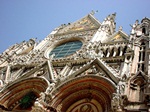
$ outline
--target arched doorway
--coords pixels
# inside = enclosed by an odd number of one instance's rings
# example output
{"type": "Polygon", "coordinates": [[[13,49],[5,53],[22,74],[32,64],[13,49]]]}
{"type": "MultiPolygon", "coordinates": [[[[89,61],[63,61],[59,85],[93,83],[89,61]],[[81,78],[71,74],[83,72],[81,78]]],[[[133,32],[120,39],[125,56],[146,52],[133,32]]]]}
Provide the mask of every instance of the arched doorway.
{"type": "Polygon", "coordinates": [[[16,110],[14,111],[21,110],[31,110],[31,108],[33,105],[36,99],[37,98],[38,98],[40,93],[45,91],[48,86],[48,85],[47,81],[43,78],[39,77],[30,77],[32,78],[28,78],[17,80],[8,85],[4,88],[3,89],[0,95],[0,105],[1,105],[6,108],[4,109],[6,110],[12,111],[16,110]]]}
{"type": "Polygon", "coordinates": [[[72,79],[63,84],[57,88],[56,89],[53,93],[54,97],[51,103],[51,106],[62,112],[109,112],[111,108],[111,101],[112,95],[115,91],[115,84],[107,78],[106,77],[94,76],[81,76],[83,77],[78,77],[74,79],[72,79]]]}

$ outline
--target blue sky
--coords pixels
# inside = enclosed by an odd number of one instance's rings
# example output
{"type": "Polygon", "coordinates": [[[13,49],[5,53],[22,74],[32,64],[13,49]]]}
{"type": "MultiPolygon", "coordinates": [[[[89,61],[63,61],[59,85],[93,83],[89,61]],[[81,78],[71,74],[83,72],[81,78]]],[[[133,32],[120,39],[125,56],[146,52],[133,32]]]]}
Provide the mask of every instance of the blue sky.
{"type": "Polygon", "coordinates": [[[0,0],[0,54],[10,46],[16,43],[19,43],[25,40],[27,41],[31,38],[36,38],[40,40],[44,39],[53,29],[63,24],[71,22],[78,20],[86,15],[92,11],[90,10],[98,10],[98,13],[95,14],[95,16],[101,23],[106,16],[115,12],[117,13],[116,20],[116,24],[117,22],[116,28],[118,29],[119,26],[122,26],[124,31],[128,34],[129,34],[131,29],[130,24],[133,24],[137,19],[141,21],[142,18],[146,17],[150,18],[150,0],[0,0]]]}

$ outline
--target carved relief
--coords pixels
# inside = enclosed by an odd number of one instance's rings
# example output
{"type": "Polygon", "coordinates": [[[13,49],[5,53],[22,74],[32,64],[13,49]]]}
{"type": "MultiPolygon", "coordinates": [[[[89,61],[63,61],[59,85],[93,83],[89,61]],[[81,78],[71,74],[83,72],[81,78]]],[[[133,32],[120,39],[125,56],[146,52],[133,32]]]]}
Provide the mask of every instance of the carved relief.
{"type": "MultiPolygon", "coordinates": [[[[133,26],[132,24],[132,29],[130,39],[128,39],[128,35],[123,32],[121,27],[116,33],[115,30],[115,14],[111,14],[100,24],[93,16],[89,15],[74,23],[70,23],[67,25],[63,25],[57,28],[40,43],[36,43],[34,39],[30,39],[29,41],[23,41],[22,43],[13,45],[0,55],[0,103],[3,107],[3,103],[6,98],[1,97],[1,94],[8,95],[10,91],[6,89],[12,85],[13,83],[28,78],[33,78],[44,77],[48,83],[48,87],[43,86],[43,81],[39,86],[40,80],[37,81],[37,85],[35,87],[34,81],[30,84],[34,87],[30,88],[35,91],[37,96],[40,96],[35,102],[32,108],[32,112],[46,112],[50,111],[57,112],[55,111],[61,112],[63,109],[67,112],[104,112],[118,111],[123,112],[125,108],[127,111],[131,109],[130,107],[134,107],[133,111],[138,109],[147,111],[150,104],[150,87],[148,82],[149,72],[148,67],[149,53],[148,39],[149,27],[150,20],[147,18],[143,19],[141,25],[137,20],[133,26]],[[54,48],[66,42],[74,41],[78,40],[83,43],[82,47],[76,51],[72,54],[65,57],[57,58],[53,56],[49,56],[50,51],[54,48]],[[142,54],[137,58],[137,66],[139,65],[139,69],[131,75],[131,71],[137,68],[132,68],[130,63],[134,66],[133,60],[138,52],[146,52],[142,54]],[[102,33],[102,35],[96,35],[100,38],[104,37],[104,38],[108,37],[105,42],[97,41],[92,41],[96,34],[96,32],[102,33]],[[141,48],[142,44],[138,44],[142,41],[145,42],[145,47],[141,48]],[[140,46],[138,51],[134,48],[140,46]],[[5,88],[7,93],[2,93],[5,88]],[[103,35],[104,31],[107,35],[103,35]],[[138,105],[138,108],[134,105],[138,105]],[[147,57],[144,59],[142,58],[147,57]]],[[[23,88],[30,89],[26,84],[23,84],[22,88],[18,88],[23,93],[23,88]]],[[[8,97],[11,99],[15,98],[15,94],[19,94],[14,92],[8,97]],[[11,98],[12,94],[14,96],[11,98]]],[[[18,104],[16,102],[9,108],[11,109],[18,104]]],[[[17,91],[17,86],[11,89],[17,91]]]]}

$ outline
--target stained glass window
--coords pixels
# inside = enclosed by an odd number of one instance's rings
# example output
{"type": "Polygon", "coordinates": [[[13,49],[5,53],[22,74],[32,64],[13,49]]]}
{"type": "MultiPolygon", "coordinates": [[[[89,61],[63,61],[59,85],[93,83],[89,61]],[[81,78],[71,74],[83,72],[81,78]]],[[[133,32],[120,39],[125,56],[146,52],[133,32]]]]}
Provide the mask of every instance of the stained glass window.
{"type": "Polygon", "coordinates": [[[80,41],[71,41],[73,42],[68,42],[60,45],[55,48],[51,51],[49,55],[50,55],[54,54],[55,56],[53,57],[58,58],[59,58],[67,56],[72,54],[78,50],[82,47],[82,42],[80,41]]]}

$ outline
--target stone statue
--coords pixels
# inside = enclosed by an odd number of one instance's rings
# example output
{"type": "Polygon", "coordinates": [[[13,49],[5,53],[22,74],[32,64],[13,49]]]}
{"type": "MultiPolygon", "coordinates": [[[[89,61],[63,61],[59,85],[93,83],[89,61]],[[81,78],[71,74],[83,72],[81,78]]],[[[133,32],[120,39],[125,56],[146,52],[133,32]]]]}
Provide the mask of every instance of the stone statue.
{"type": "Polygon", "coordinates": [[[133,25],[129,25],[132,27],[131,34],[134,34],[137,26],[138,26],[139,22],[139,20],[136,20],[134,24],[133,25]]]}
{"type": "Polygon", "coordinates": [[[55,85],[55,83],[51,83],[48,88],[47,88],[45,93],[48,94],[52,91],[55,85]]]}

